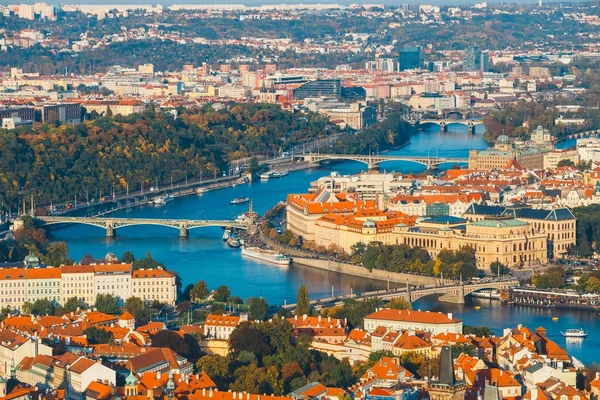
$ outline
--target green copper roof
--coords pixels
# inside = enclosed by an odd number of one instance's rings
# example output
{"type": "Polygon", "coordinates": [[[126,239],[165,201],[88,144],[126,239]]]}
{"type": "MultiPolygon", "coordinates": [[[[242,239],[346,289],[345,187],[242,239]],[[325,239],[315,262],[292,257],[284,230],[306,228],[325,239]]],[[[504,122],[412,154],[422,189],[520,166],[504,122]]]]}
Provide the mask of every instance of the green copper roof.
{"type": "Polygon", "coordinates": [[[472,226],[493,227],[512,227],[525,226],[529,223],[514,219],[485,219],[471,223],[472,226]]]}

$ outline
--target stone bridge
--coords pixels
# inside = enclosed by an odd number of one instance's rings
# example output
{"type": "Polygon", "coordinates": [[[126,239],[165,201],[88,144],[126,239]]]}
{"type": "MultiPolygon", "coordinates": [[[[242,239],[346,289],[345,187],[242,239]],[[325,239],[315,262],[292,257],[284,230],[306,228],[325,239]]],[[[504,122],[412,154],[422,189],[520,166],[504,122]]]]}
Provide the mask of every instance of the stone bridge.
{"type": "MultiPolygon", "coordinates": [[[[35,216],[36,220],[42,222],[42,226],[46,226],[58,224],[82,224],[100,227],[106,229],[106,236],[111,237],[115,235],[115,229],[123,227],[141,225],[152,225],[163,226],[178,229],[181,237],[187,237],[189,229],[205,227],[227,227],[248,230],[252,223],[233,220],[196,220],[174,219],[125,218],[95,217],[54,216],[35,216]]],[[[16,220],[14,228],[18,230],[18,223],[22,220],[16,220]]]]}
{"type": "Polygon", "coordinates": [[[434,124],[439,125],[443,132],[447,132],[448,125],[453,124],[461,124],[467,126],[472,134],[476,133],[475,132],[475,127],[478,125],[483,125],[483,120],[467,119],[459,119],[446,118],[442,119],[422,119],[412,120],[411,124],[416,126],[420,125],[429,124],[434,124]]]}
{"type": "Polygon", "coordinates": [[[309,153],[311,154],[300,155],[296,157],[302,158],[312,164],[317,164],[323,161],[330,160],[348,160],[357,161],[366,164],[369,169],[374,169],[384,162],[395,161],[403,161],[412,162],[424,165],[429,169],[434,169],[438,168],[440,164],[451,163],[467,163],[469,159],[463,158],[451,158],[429,157],[407,156],[380,155],[336,154],[323,154],[309,153]]]}

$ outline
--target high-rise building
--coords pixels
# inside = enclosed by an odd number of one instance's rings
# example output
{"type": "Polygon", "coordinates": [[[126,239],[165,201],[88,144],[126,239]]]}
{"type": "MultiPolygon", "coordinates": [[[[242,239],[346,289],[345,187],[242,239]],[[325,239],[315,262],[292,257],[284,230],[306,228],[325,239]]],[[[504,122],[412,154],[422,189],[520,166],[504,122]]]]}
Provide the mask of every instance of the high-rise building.
{"type": "Polygon", "coordinates": [[[489,57],[488,53],[482,52],[480,48],[476,47],[469,47],[466,51],[465,55],[463,59],[463,71],[473,72],[476,71],[489,72],[489,57]]]}
{"type": "Polygon", "coordinates": [[[423,66],[423,54],[421,46],[406,46],[400,51],[399,60],[399,70],[402,71],[406,70],[422,68],[423,66]]]}

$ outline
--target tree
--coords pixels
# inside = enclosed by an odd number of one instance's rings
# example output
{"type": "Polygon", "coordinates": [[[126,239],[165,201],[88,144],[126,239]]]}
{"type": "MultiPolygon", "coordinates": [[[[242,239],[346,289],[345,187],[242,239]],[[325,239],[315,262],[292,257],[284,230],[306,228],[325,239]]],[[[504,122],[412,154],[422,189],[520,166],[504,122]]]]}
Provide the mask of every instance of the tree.
{"type": "Polygon", "coordinates": [[[479,337],[490,337],[494,334],[493,333],[489,327],[483,326],[473,326],[465,325],[463,328],[463,332],[465,335],[472,334],[479,337]]]}
{"type": "Polygon", "coordinates": [[[64,311],[68,313],[73,312],[82,307],[83,305],[81,301],[76,297],[72,297],[67,299],[63,306],[64,311]]]}
{"type": "Polygon", "coordinates": [[[122,254],[121,261],[125,263],[130,264],[134,263],[136,261],[135,258],[134,254],[131,251],[127,250],[122,254]]]}
{"type": "Polygon", "coordinates": [[[81,265],[89,265],[93,263],[94,261],[93,256],[89,254],[85,254],[82,258],[80,262],[81,265]]]}
{"type": "Polygon", "coordinates": [[[257,321],[263,321],[266,319],[268,308],[269,307],[265,299],[252,297],[246,301],[249,311],[249,316],[250,320],[257,321]]]}
{"type": "Polygon", "coordinates": [[[248,351],[254,354],[260,362],[263,357],[271,354],[271,347],[267,335],[255,325],[250,324],[247,320],[238,325],[231,334],[229,340],[229,344],[230,352],[236,357],[243,351],[248,351]]]}
{"type": "Polygon", "coordinates": [[[45,264],[57,267],[66,263],[67,263],[68,248],[66,242],[53,242],[48,245],[46,249],[46,254],[42,257],[45,264]]]}
{"type": "Polygon", "coordinates": [[[95,307],[98,311],[103,313],[110,314],[118,314],[122,311],[118,305],[116,298],[110,294],[98,294],[96,298],[95,307]]]}
{"type": "Polygon", "coordinates": [[[212,355],[206,355],[201,357],[196,364],[197,369],[206,373],[215,383],[219,388],[224,387],[229,383],[230,375],[228,365],[228,358],[217,354],[212,355]]]}
{"type": "Polygon", "coordinates": [[[557,165],[559,167],[567,166],[572,167],[576,166],[575,165],[573,161],[568,159],[562,159],[564,160],[560,160],[557,165]]]}
{"type": "Polygon", "coordinates": [[[390,301],[386,306],[386,308],[394,309],[399,310],[412,310],[412,306],[410,302],[405,299],[401,297],[397,298],[395,298],[390,301]]]}
{"type": "Polygon", "coordinates": [[[49,300],[46,298],[42,298],[44,299],[39,299],[34,302],[31,311],[32,314],[39,315],[53,315],[54,313],[55,307],[53,303],[49,300]]]}
{"type": "Polygon", "coordinates": [[[124,309],[130,313],[134,316],[135,316],[139,313],[144,309],[144,305],[142,300],[139,297],[134,296],[127,298],[127,299],[124,304],[124,309]]]}
{"type": "Polygon", "coordinates": [[[310,310],[310,303],[308,290],[306,286],[302,284],[299,289],[297,293],[297,302],[295,314],[300,315],[308,314],[310,310]]]}
{"type": "Polygon", "coordinates": [[[198,299],[205,299],[210,293],[207,286],[206,282],[203,280],[199,280],[193,287],[190,291],[190,300],[194,301],[198,299]]]}
{"type": "Polygon", "coordinates": [[[502,275],[508,273],[509,271],[508,267],[502,263],[498,261],[495,261],[490,264],[490,269],[493,275],[502,275]]]}
{"type": "Polygon", "coordinates": [[[98,328],[94,326],[86,329],[82,332],[86,337],[89,344],[109,344],[114,341],[114,337],[113,333],[104,329],[98,328]]]}
{"type": "Polygon", "coordinates": [[[256,156],[253,156],[250,161],[249,172],[253,174],[257,173],[259,169],[259,164],[258,160],[256,156]]]}
{"type": "Polygon", "coordinates": [[[213,299],[216,301],[225,303],[229,300],[231,293],[229,288],[225,285],[220,285],[215,291],[213,295],[213,299]]]}
{"type": "Polygon", "coordinates": [[[152,337],[152,346],[155,347],[169,348],[179,354],[195,362],[201,357],[201,350],[199,345],[197,339],[187,333],[182,337],[173,331],[167,330],[161,330],[152,337]]]}
{"type": "Polygon", "coordinates": [[[29,315],[32,314],[33,303],[29,302],[26,302],[21,306],[23,314],[29,315]]]}

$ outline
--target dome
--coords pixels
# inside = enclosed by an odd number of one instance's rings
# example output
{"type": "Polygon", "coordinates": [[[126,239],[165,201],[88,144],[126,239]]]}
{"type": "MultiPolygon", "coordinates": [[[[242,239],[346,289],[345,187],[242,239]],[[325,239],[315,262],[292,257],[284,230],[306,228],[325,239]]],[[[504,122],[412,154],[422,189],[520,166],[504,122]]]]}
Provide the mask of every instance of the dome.
{"type": "Polygon", "coordinates": [[[506,135],[500,135],[497,139],[496,143],[499,144],[509,144],[510,142],[510,138],[506,135]]]}
{"type": "Polygon", "coordinates": [[[375,222],[370,220],[368,220],[363,223],[363,228],[375,228],[376,226],[375,222]]]}
{"type": "Polygon", "coordinates": [[[127,376],[125,381],[127,386],[137,385],[138,380],[133,373],[131,369],[130,372],[131,373],[127,376]]]}

